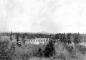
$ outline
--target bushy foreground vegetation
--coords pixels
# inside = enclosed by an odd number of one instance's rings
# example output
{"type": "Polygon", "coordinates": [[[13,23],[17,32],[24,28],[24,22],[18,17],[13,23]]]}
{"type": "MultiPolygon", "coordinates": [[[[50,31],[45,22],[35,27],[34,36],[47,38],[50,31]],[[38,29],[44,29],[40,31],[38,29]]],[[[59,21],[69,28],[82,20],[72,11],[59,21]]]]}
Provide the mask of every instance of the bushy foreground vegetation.
{"type": "Polygon", "coordinates": [[[47,46],[41,46],[41,47],[37,45],[27,45],[29,46],[25,47],[26,46],[20,47],[13,43],[11,45],[9,49],[9,42],[11,41],[0,41],[0,60],[27,60],[32,57],[48,57],[52,56],[53,52],[53,48],[54,49],[52,45],[52,43],[47,44],[47,46]],[[51,46],[52,46],[52,47],[51,48],[51,46]],[[50,51],[50,52],[49,53],[49,51],[50,51]]]}
{"type": "Polygon", "coordinates": [[[24,34],[19,34],[18,33],[13,35],[16,35],[16,39],[18,42],[19,38],[17,37],[20,37],[24,40],[26,36],[30,39],[34,37],[35,39],[35,37],[39,38],[40,35],[40,38],[46,37],[47,38],[51,38],[48,44],[44,45],[35,45],[31,44],[25,45],[25,44],[22,46],[23,45],[19,46],[18,46],[17,42],[12,42],[13,38],[11,38],[11,35],[12,34],[7,34],[7,37],[2,36],[6,39],[4,39],[0,38],[0,60],[35,60],[33,59],[37,60],[35,59],[44,60],[73,60],[77,59],[75,60],[80,60],[81,57],[85,56],[86,51],[86,47],[80,46],[77,44],[86,40],[84,40],[82,41],[83,38],[82,37],[80,34],[70,34],[72,33],[66,34],[54,34],[56,35],[52,34],[53,35],[47,34],[49,35],[43,34],[45,35],[40,34],[34,35],[35,34],[30,35],[24,34]],[[70,44],[73,42],[74,42],[74,45],[70,44]],[[10,38],[6,38],[9,37],[10,37],[10,38]]]}

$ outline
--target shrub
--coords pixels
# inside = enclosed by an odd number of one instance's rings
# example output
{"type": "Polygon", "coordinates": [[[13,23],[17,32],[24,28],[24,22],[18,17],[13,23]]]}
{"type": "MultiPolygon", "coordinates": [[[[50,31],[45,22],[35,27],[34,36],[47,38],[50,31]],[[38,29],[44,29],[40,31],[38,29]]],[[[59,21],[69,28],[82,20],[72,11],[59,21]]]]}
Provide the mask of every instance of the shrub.
{"type": "Polygon", "coordinates": [[[79,46],[79,50],[82,54],[86,54],[86,47],[82,46],[79,46]]]}
{"type": "Polygon", "coordinates": [[[9,41],[0,41],[0,60],[11,60],[11,57],[9,55],[9,51],[8,44],[9,46],[9,41]]]}

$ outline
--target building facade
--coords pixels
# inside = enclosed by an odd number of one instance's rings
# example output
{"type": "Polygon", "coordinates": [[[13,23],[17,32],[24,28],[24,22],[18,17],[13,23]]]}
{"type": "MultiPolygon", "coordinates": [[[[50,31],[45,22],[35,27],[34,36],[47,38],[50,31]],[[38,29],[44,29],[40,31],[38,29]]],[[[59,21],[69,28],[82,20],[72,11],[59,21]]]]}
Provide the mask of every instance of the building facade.
{"type": "Polygon", "coordinates": [[[49,42],[49,38],[36,38],[34,39],[27,39],[25,43],[26,44],[45,44],[49,42]]]}

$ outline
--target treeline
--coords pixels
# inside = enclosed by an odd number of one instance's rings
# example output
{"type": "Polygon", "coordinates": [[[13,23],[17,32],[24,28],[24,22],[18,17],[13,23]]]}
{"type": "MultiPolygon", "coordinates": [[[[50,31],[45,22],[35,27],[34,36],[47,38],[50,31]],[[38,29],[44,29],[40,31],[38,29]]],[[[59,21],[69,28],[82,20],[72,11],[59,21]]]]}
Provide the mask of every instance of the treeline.
{"type": "Polygon", "coordinates": [[[56,35],[52,38],[55,39],[60,39],[61,42],[68,43],[75,42],[73,43],[78,43],[82,41],[82,39],[83,39],[81,34],[77,33],[72,33],[74,34],[70,33],[66,33],[68,34],[62,33],[58,33],[60,34],[54,34],[56,35]]]}
{"type": "Polygon", "coordinates": [[[19,37],[23,39],[27,38],[27,39],[40,38],[50,38],[54,40],[56,40],[60,39],[61,42],[71,43],[72,40],[74,43],[78,43],[82,41],[85,41],[86,37],[86,35],[85,34],[73,33],[60,33],[54,34],[50,34],[36,33],[9,33],[11,34],[7,34],[11,37],[13,34],[16,38],[17,40],[19,37]]]}
{"type": "Polygon", "coordinates": [[[17,39],[15,40],[19,40],[20,37],[23,41],[24,43],[24,39],[29,39],[42,38],[50,38],[54,40],[55,41],[60,40],[61,42],[68,43],[75,42],[73,43],[78,43],[84,41],[86,41],[85,38],[86,40],[86,34],[74,33],[59,33],[53,34],[45,33],[47,34],[39,33],[14,33],[10,32],[12,33],[1,33],[0,35],[4,36],[5,35],[10,37],[10,40],[15,39],[11,36],[13,36],[17,39]]]}
{"type": "Polygon", "coordinates": [[[9,33],[0,33],[0,36],[10,36],[11,38],[12,35],[16,37],[26,38],[30,39],[35,38],[49,38],[56,39],[67,40],[71,40],[84,39],[86,38],[86,34],[74,33],[58,33],[54,34],[48,33],[18,33],[20,32],[16,33],[18,32],[14,33],[13,32],[9,33]]]}
{"type": "Polygon", "coordinates": [[[24,37],[29,39],[36,38],[50,38],[54,36],[56,34],[49,34],[37,33],[11,33],[8,35],[12,36],[10,35],[18,36],[22,38],[23,37],[24,39],[24,37]]]}

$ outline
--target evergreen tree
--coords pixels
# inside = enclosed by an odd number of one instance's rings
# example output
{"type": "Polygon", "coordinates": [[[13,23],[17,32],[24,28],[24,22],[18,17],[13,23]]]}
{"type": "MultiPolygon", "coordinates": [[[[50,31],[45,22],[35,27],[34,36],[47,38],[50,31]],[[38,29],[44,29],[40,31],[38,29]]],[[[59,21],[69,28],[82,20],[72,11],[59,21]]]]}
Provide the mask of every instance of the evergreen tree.
{"type": "Polygon", "coordinates": [[[52,40],[50,40],[48,44],[46,46],[44,52],[44,56],[46,57],[50,57],[54,55],[55,53],[54,45],[52,40]]]}
{"type": "Polygon", "coordinates": [[[80,34],[78,33],[79,34],[74,34],[74,43],[79,43],[80,41],[80,34]]]}
{"type": "Polygon", "coordinates": [[[72,34],[70,33],[68,33],[66,37],[66,41],[69,45],[71,42],[71,38],[72,34]]]}

